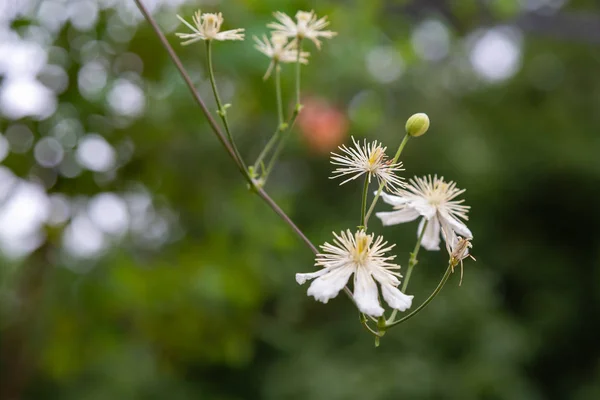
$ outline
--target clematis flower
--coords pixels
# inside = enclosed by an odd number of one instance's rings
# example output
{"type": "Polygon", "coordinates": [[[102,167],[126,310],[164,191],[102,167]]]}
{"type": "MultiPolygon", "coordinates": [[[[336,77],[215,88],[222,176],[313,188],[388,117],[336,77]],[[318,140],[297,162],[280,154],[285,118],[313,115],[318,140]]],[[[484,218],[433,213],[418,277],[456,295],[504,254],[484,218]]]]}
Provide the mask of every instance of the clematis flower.
{"type": "Polygon", "coordinates": [[[352,137],[354,147],[339,146],[342,154],[331,153],[331,163],[339,167],[334,170],[331,179],[349,176],[341,185],[366,174],[370,184],[372,176],[375,176],[379,183],[384,183],[386,188],[394,190],[404,186],[403,179],[395,174],[404,170],[401,162],[392,164],[385,153],[386,148],[376,141],[368,144],[365,139],[363,146],[352,137]]]}
{"type": "Polygon", "coordinates": [[[274,15],[279,22],[268,23],[267,27],[273,29],[274,33],[281,34],[287,37],[301,39],[305,38],[311,40],[319,50],[322,45],[318,37],[327,38],[332,38],[338,33],[330,31],[322,31],[329,23],[326,16],[318,19],[314,11],[307,12],[305,11],[298,11],[296,14],[296,22],[286,14],[281,12],[275,12],[274,15]]]}
{"type": "Polygon", "coordinates": [[[199,9],[193,15],[192,19],[194,26],[186,21],[181,16],[177,15],[177,18],[193,31],[190,33],[175,33],[176,36],[184,40],[181,45],[187,45],[202,40],[216,40],[220,41],[231,40],[244,40],[244,29],[241,28],[220,32],[221,26],[224,20],[221,13],[216,14],[210,13],[204,13],[203,15],[199,9]]]}
{"type": "MultiPolygon", "coordinates": [[[[273,32],[269,41],[266,35],[263,35],[262,40],[255,36],[253,38],[256,43],[255,48],[272,60],[263,79],[267,79],[270,75],[274,66],[279,62],[288,63],[294,63],[298,61],[298,56],[297,43],[294,41],[288,42],[287,36],[273,32]]],[[[308,64],[308,56],[311,54],[307,52],[301,52],[299,62],[303,64],[308,64]]]]}
{"type": "Polygon", "coordinates": [[[404,311],[411,307],[413,296],[404,295],[397,287],[400,283],[400,274],[394,271],[400,269],[399,265],[391,263],[395,256],[384,256],[395,246],[383,241],[383,237],[379,236],[374,240],[374,234],[367,234],[363,229],[353,233],[349,230],[338,235],[334,233],[334,244],[325,243],[321,248],[323,252],[317,255],[315,265],[323,268],[313,273],[296,273],[296,280],[299,284],[303,284],[310,279],[314,279],[307,292],[309,296],[313,296],[317,300],[327,304],[329,299],[336,297],[345,286],[352,275],[354,275],[353,298],[359,310],[368,315],[376,317],[383,315],[384,309],[380,304],[377,283],[380,285],[383,298],[391,308],[404,311]]]}
{"type": "Polygon", "coordinates": [[[473,235],[466,225],[459,219],[468,220],[467,213],[470,207],[462,204],[465,200],[454,200],[466,190],[457,188],[455,182],[445,182],[443,178],[427,176],[427,177],[411,179],[404,189],[399,190],[396,195],[382,193],[383,200],[394,207],[395,211],[376,213],[377,217],[381,219],[383,225],[393,225],[412,221],[422,216],[417,233],[420,237],[425,221],[428,221],[421,245],[428,250],[440,250],[440,233],[452,248],[458,240],[457,234],[467,239],[472,239],[473,235]]]}

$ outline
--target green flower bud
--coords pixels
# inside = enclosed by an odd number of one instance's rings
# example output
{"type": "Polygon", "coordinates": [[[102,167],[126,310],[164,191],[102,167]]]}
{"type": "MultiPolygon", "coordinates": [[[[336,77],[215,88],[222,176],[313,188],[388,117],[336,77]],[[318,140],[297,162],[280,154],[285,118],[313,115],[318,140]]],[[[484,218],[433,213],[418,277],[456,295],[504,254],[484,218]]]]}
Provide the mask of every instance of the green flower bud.
{"type": "Polygon", "coordinates": [[[421,136],[426,133],[429,128],[430,124],[429,117],[424,113],[418,113],[413,115],[407,120],[405,128],[408,135],[415,137],[421,136]]]}

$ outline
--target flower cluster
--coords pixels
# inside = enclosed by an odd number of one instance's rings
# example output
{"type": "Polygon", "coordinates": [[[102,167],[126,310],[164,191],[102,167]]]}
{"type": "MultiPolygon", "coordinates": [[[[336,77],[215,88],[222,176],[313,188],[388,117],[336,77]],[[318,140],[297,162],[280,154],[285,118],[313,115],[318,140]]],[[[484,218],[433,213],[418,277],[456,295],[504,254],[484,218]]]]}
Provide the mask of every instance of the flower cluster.
{"type": "MultiPolygon", "coordinates": [[[[352,137],[352,146],[341,145],[338,153],[331,153],[331,162],[335,167],[331,179],[342,178],[341,185],[361,178],[363,184],[360,223],[355,231],[348,229],[338,234],[333,232],[333,240],[320,246],[321,252],[316,255],[315,264],[319,269],[314,272],[296,274],[296,280],[300,285],[312,279],[307,294],[324,303],[335,297],[343,290],[350,295],[361,314],[361,321],[369,331],[379,338],[385,330],[401,322],[420,310],[432,297],[415,311],[401,320],[394,320],[398,311],[406,311],[412,306],[413,296],[405,294],[419,248],[434,251],[440,249],[440,243],[444,239],[449,256],[448,268],[441,285],[460,263],[462,283],[463,260],[470,256],[473,235],[465,223],[469,209],[458,197],[465,192],[453,182],[437,176],[414,177],[406,183],[400,173],[404,171],[403,164],[399,159],[408,139],[426,134],[431,123],[425,113],[417,113],[408,119],[405,126],[406,134],[392,159],[386,153],[387,148],[380,142],[359,141],[352,137]],[[389,244],[382,237],[368,232],[368,222],[380,197],[393,209],[375,213],[385,227],[420,219],[415,250],[410,256],[405,281],[401,282],[400,265],[393,262],[396,256],[390,254],[396,244],[389,244]],[[377,188],[369,206],[369,186],[376,182],[377,188]],[[366,315],[377,323],[377,331],[370,327],[366,315]],[[389,318],[385,317],[385,304],[392,310],[389,318]],[[351,289],[347,286],[352,276],[351,289]]],[[[256,49],[271,60],[263,79],[268,79],[274,69],[279,120],[275,133],[252,166],[243,169],[251,186],[262,188],[285,140],[281,135],[288,133],[301,108],[300,99],[300,65],[308,63],[309,53],[301,49],[305,39],[312,41],[318,50],[322,47],[321,39],[333,38],[337,33],[325,29],[329,24],[326,17],[318,18],[314,11],[297,11],[294,19],[281,12],[273,13],[276,21],[266,25],[272,31],[260,37],[253,36],[256,49]],[[296,108],[289,119],[284,118],[280,78],[281,64],[296,63],[296,108]]],[[[207,41],[244,40],[244,29],[221,31],[223,20],[222,14],[202,13],[197,10],[192,19],[193,25],[178,17],[193,32],[176,34],[186,45],[202,40],[207,41]]],[[[239,166],[245,166],[231,135],[225,110],[229,105],[221,104],[212,68],[210,46],[208,45],[208,69],[215,98],[228,140],[239,166]]]]}
{"type": "MultiPolygon", "coordinates": [[[[379,236],[373,241],[374,235],[366,232],[368,218],[379,197],[392,206],[393,211],[375,213],[385,226],[409,222],[421,218],[417,231],[417,249],[421,246],[428,250],[439,250],[441,238],[445,240],[449,256],[449,267],[453,272],[456,265],[461,264],[461,283],[463,259],[470,257],[472,233],[465,224],[469,207],[457,199],[465,190],[457,188],[455,183],[436,176],[416,177],[405,183],[398,173],[403,171],[402,163],[397,160],[409,137],[419,137],[429,129],[429,118],[424,114],[416,114],[406,123],[406,136],[393,159],[389,159],[382,144],[376,141],[369,143],[365,140],[362,144],[353,138],[353,147],[340,146],[341,154],[332,153],[331,163],[336,166],[332,178],[345,178],[342,184],[364,176],[365,184],[361,225],[353,235],[350,230],[340,235],[334,234],[334,245],[327,243],[321,247],[323,253],[317,255],[315,265],[323,268],[316,272],[296,275],[297,282],[301,284],[308,279],[315,279],[308,290],[308,294],[325,303],[340,292],[346,285],[351,275],[354,275],[352,297],[358,309],[364,314],[374,317],[381,317],[385,311],[378,299],[377,282],[383,298],[393,311],[392,316],[382,327],[393,326],[396,313],[410,308],[413,296],[403,293],[407,285],[406,280],[401,291],[398,287],[400,283],[399,265],[389,263],[396,256],[384,256],[393,249],[379,236]],[[377,179],[378,187],[371,208],[366,212],[367,189],[373,175],[377,179]]],[[[411,254],[407,280],[416,262],[416,254],[411,254]]]]}

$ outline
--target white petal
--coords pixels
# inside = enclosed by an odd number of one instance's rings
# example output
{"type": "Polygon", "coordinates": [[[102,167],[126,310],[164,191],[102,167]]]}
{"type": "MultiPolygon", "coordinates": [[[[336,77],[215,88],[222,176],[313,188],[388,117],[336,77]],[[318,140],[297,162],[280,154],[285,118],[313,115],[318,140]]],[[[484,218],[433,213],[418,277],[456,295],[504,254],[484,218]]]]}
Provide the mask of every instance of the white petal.
{"type": "Polygon", "coordinates": [[[472,239],[473,237],[472,233],[464,223],[446,212],[440,212],[440,220],[442,220],[446,223],[458,234],[468,239],[472,239]]]}
{"type": "Polygon", "coordinates": [[[354,271],[353,266],[349,266],[345,267],[342,267],[331,270],[314,280],[306,293],[310,296],[312,296],[317,300],[327,304],[329,299],[336,297],[339,292],[343,288],[354,271]]]}
{"type": "MultiPolygon", "coordinates": [[[[381,193],[381,198],[388,204],[392,205],[393,206],[398,206],[406,204],[409,200],[408,199],[404,197],[391,195],[384,192],[381,193]]],[[[375,190],[374,195],[378,194],[375,190]]]]}
{"type": "Polygon", "coordinates": [[[383,315],[384,310],[379,303],[377,285],[369,272],[363,267],[359,267],[355,273],[354,284],[354,297],[356,304],[360,311],[368,315],[376,317],[383,315]]]}
{"type": "Polygon", "coordinates": [[[418,211],[409,207],[404,209],[395,211],[387,212],[380,212],[376,213],[376,216],[381,219],[383,225],[386,226],[398,224],[412,221],[419,217],[420,215],[418,211]]]}
{"type": "MultiPolygon", "coordinates": [[[[421,242],[422,246],[426,249],[431,251],[436,250],[440,250],[439,243],[440,245],[440,225],[439,221],[435,215],[434,217],[429,220],[429,221],[421,242]]],[[[420,222],[417,234],[419,238],[422,231],[424,223],[426,219],[424,217],[420,222]]]]}
{"type": "Polygon", "coordinates": [[[440,219],[442,236],[445,241],[447,250],[450,255],[458,242],[458,238],[455,232],[444,219],[440,219]]]}
{"type": "Polygon", "coordinates": [[[328,270],[330,269],[324,268],[320,270],[312,273],[297,273],[295,277],[298,284],[302,285],[303,284],[308,280],[316,278],[330,271],[328,270]]]}
{"type": "Polygon", "coordinates": [[[430,203],[423,199],[419,199],[412,202],[411,205],[413,207],[423,216],[428,219],[431,219],[435,214],[436,216],[437,211],[436,207],[433,206],[429,204],[430,203]]]}
{"type": "Polygon", "coordinates": [[[388,304],[391,308],[396,309],[400,311],[404,311],[411,307],[413,298],[414,296],[410,295],[406,295],[397,288],[391,285],[387,284],[381,284],[382,293],[383,297],[388,304]]]}

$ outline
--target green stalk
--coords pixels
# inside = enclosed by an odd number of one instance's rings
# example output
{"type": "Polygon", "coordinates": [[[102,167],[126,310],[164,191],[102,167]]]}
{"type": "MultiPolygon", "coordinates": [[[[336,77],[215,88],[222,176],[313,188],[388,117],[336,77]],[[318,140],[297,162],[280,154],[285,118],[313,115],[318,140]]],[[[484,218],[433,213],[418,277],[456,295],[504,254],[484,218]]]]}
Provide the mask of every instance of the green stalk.
{"type": "Polygon", "coordinates": [[[419,307],[409,314],[402,318],[396,321],[386,323],[385,329],[387,329],[397,325],[406,321],[414,316],[424,309],[440,292],[447,281],[452,271],[452,267],[450,263],[445,273],[440,282],[436,288],[432,293],[419,307]]]}
{"type": "Polygon", "coordinates": [[[276,61],[275,66],[275,78],[276,94],[278,117],[278,124],[276,129],[272,136],[267,143],[263,150],[262,150],[254,164],[254,171],[257,171],[264,159],[268,154],[271,150],[275,144],[283,131],[285,126],[284,124],[283,105],[281,89],[281,69],[280,65],[276,61]]]}
{"type": "Polygon", "coordinates": [[[300,102],[300,98],[301,65],[300,58],[302,50],[302,38],[298,38],[298,45],[296,65],[296,104],[291,118],[281,133],[281,138],[270,160],[263,177],[265,183],[280,154],[287,140],[302,106],[300,102]]]}
{"type": "Polygon", "coordinates": [[[296,107],[298,110],[301,106],[300,86],[301,76],[301,65],[300,61],[302,49],[302,43],[303,39],[302,38],[298,38],[297,54],[296,67],[296,107]]]}
{"type": "MultiPolygon", "coordinates": [[[[383,190],[385,186],[385,182],[382,181],[379,186],[378,190],[372,202],[366,215],[364,224],[366,230],[368,221],[383,190]]],[[[393,164],[397,162],[404,148],[410,137],[410,135],[406,134],[403,139],[391,163],[393,164]]]]}
{"type": "Polygon", "coordinates": [[[207,60],[209,76],[219,115],[223,123],[228,139],[235,154],[239,162],[243,168],[248,175],[247,169],[234,141],[233,137],[230,130],[228,121],[226,111],[222,104],[216,84],[212,61],[211,40],[206,40],[207,56],[207,60]]]}
{"type": "MultiPolygon", "coordinates": [[[[418,263],[417,257],[420,249],[421,243],[425,233],[425,231],[429,222],[428,220],[425,220],[422,230],[418,238],[413,251],[410,255],[406,274],[401,290],[405,294],[414,266],[418,263]]],[[[393,322],[397,314],[398,310],[394,309],[388,321],[393,322]]]]}
{"type": "Polygon", "coordinates": [[[365,225],[365,221],[367,202],[369,183],[369,176],[367,173],[365,176],[363,191],[362,197],[361,212],[361,219],[360,226],[366,229],[365,225]]]}
{"type": "Polygon", "coordinates": [[[290,120],[285,128],[281,131],[282,136],[270,160],[266,170],[263,177],[264,183],[266,181],[287,141],[290,135],[289,134],[293,127],[298,115],[298,111],[299,110],[295,109],[290,120]]]}

